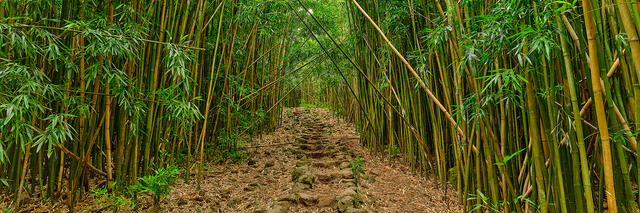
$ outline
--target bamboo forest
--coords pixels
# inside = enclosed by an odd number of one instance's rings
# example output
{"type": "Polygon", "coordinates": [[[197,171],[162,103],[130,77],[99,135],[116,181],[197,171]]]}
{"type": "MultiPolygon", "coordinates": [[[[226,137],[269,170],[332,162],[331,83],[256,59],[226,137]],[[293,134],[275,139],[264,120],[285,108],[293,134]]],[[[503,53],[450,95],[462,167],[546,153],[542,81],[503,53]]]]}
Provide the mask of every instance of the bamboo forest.
{"type": "Polygon", "coordinates": [[[637,138],[640,132],[640,0],[0,0],[0,211],[6,212],[484,212],[524,213],[571,212],[640,212],[640,154],[637,138]]]}

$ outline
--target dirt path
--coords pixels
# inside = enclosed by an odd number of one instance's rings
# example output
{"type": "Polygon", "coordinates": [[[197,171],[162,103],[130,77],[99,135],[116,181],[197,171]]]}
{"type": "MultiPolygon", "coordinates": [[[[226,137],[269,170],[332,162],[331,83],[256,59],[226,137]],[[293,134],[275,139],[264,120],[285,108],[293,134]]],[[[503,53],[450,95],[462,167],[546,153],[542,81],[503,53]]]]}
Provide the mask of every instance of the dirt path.
{"type": "MultiPolygon", "coordinates": [[[[202,183],[200,192],[196,189],[195,170],[191,172],[192,176],[190,183],[185,183],[182,177],[176,184],[174,190],[161,202],[162,212],[357,212],[461,212],[456,192],[450,187],[446,193],[432,181],[411,173],[409,168],[405,166],[399,156],[393,156],[390,161],[387,155],[369,152],[359,144],[359,137],[353,125],[335,118],[330,111],[322,109],[311,109],[295,108],[285,110],[282,125],[271,133],[255,138],[248,148],[249,160],[240,164],[231,163],[209,166],[202,183]],[[353,173],[353,165],[359,165],[364,171],[353,173]]],[[[95,202],[96,197],[88,196],[78,203],[78,211],[83,212],[98,212],[103,208],[95,202]]],[[[34,205],[30,212],[69,211],[60,201],[53,206],[43,205],[34,205]]],[[[142,196],[138,211],[150,213],[151,199],[142,196]]]]}
{"type": "MultiPolygon", "coordinates": [[[[261,137],[254,146],[260,146],[250,150],[255,161],[235,167],[231,165],[215,166],[212,172],[221,172],[208,177],[203,188],[211,190],[203,195],[187,200],[187,204],[175,207],[175,211],[194,210],[205,207],[204,211],[223,212],[461,212],[456,193],[449,187],[447,194],[433,182],[411,173],[409,168],[405,166],[399,156],[393,156],[390,162],[387,155],[371,153],[360,145],[358,134],[351,124],[335,118],[330,111],[319,109],[310,109],[296,108],[285,111],[282,126],[273,132],[261,137]],[[357,158],[362,159],[361,165],[364,171],[355,181],[352,166],[357,158]],[[191,202],[194,200],[204,200],[204,202],[191,202]]],[[[196,193],[191,189],[183,192],[185,196],[196,193]]]]}
{"type": "Polygon", "coordinates": [[[337,143],[329,137],[331,129],[323,117],[319,116],[316,111],[292,110],[294,124],[299,127],[293,149],[286,150],[295,155],[297,162],[291,174],[292,186],[288,194],[281,201],[267,212],[284,212],[288,210],[294,212],[332,212],[336,210],[343,212],[365,212],[362,205],[362,197],[357,187],[359,172],[354,172],[352,166],[356,166],[352,154],[348,154],[348,148],[341,143],[337,143]]]}

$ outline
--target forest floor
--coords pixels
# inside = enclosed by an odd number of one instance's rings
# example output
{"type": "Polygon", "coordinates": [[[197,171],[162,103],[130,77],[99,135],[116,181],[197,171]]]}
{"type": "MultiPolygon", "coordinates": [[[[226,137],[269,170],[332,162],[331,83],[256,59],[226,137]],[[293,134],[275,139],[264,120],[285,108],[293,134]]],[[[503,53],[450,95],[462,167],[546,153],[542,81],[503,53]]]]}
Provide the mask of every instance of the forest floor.
{"type": "MultiPolygon", "coordinates": [[[[243,163],[227,163],[209,166],[202,182],[202,191],[198,192],[196,188],[195,175],[188,184],[182,178],[175,183],[175,188],[162,202],[160,212],[462,212],[457,195],[452,186],[447,186],[447,191],[432,178],[428,180],[411,172],[399,155],[390,157],[381,153],[372,153],[360,145],[358,134],[353,125],[333,116],[332,112],[322,109],[291,108],[285,110],[281,126],[272,132],[253,139],[247,150],[249,159],[243,163]]],[[[95,200],[94,196],[88,196],[76,206],[80,212],[99,212],[104,210],[95,200]]],[[[60,202],[52,206],[46,206],[32,203],[28,208],[28,212],[68,211],[67,207],[60,202]]],[[[141,198],[138,211],[151,212],[152,201],[149,197],[141,198]]]]}

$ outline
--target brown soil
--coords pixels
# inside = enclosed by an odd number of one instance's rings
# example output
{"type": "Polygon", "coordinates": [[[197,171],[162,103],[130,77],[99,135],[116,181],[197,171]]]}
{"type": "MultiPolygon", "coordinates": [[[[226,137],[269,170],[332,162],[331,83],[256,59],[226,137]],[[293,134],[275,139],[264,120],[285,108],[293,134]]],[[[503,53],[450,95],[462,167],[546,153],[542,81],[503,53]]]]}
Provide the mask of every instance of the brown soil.
{"type": "MultiPolygon", "coordinates": [[[[312,109],[294,108],[285,110],[282,125],[274,131],[254,139],[247,151],[252,160],[241,164],[228,163],[209,166],[202,182],[200,193],[196,188],[195,174],[189,183],[185,183],[182,178],[175,184],[175,188],[162,202],[160,212],[463,212],[458,202],[457,194],[449,185],[447,191],[433,181],[412,173],[399,156],[392,156],[390,161],[388,155],[370,152],[359,144],[359,136],[352,125],[334,117],[330,111],[322,109],[312,109]],[[364,171],[355,181],[351,165],[355,158],[361,158],[364,171]]],[[[25,198],[25,212],[68,212],[67,208],[61,201],[53,205],[44,205],[37,202],[37,198],[25,198]]],[[[76,207],[81,212],[99,212],[104,210],[101,205],[95,202],[93,196],[86,196],[76,207]]],[[[152,200],[146,196],[141,199],[138,211],[151,212],[152,200]]],[[[7,199],[0,199],[0,207],[8,204],[7,199]]]]}

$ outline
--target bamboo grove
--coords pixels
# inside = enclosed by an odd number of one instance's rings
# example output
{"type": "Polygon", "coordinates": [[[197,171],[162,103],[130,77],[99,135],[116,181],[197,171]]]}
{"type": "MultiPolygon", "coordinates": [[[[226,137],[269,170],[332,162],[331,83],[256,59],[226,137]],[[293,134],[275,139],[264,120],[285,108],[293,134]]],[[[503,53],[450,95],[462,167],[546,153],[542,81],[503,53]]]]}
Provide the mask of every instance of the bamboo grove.
{"type": "Polygon", "coordinates": [[[276,126],[283,107],[298,104],[300,89],[295,90],[304,78],[291,77],[307,75],[312,67],[317,65],[318,54],[304,50],[303,33],[288,24],[294,17],[284,2],[269,1],[211,0],[60,0],[27,1],[7,0],[0,2],[0,140],[0,197],[11,197],[15,209],[20,209],[21,200],[28,196],[46,202],[64,201],[72,212],[76,202],[96,187],[107,187],[110,193],[119,193],[120,186],[134,183],[138,178],[168,165],[180,165],[185,180],[199,187],[206,164],[231,157],[228,151],[246,147],[246,138],[276,126]]]}
{"type": "Polygon", "coordinates": [[[374,150],[390,152],[400,151],[415,171],[435,174],[442,183],[449,182],[456,187],[467,211],[498,212],[638,212],[637,184],[640,180],[640,164],[636,136],[640,129],[640,86],[640,45],[637,32],[640,27],[640,5],[638,1],[610,0],[555,1],[540,0],[456,1],[449,0],[365,1],[347,0],[353,49],[348,55],[353,61],[350,68],[355,76],[353,89],[357,91],[357,100],[350,96],[346,85],[316,91],[335,109],[342,109],[343,115],[354,119],[363,132],[363,144],[374,150]]]}
{"type": "Polygon", "coordinates": [[[0,189],[19,208],[23,196],[38,197],[43,201],[65,200],[73,212],[73,204],[94,187],[106,186],[113,193],[118,193],[118,184],[129,184],[165,165],[180,165],[185,180],[199,186],[206,164],[232,157],[227,150],[241,149],[246,138],[276,127],[283,108],[309,103],[329,106],[344,117],[353,120],[361,131],[363,144],[373,151],[400,153],[413,170],[426,175],[435,174],[441,184],[454,184],[467,211],[509,212],[640,212],[636,186],[640,181],[640,157],[636,138],[640,120],[640,3],[635,0],[603,0],[557,1],[545,0],[359,0],[291,0],[269,1],[245,0],[49,0],[36,1],[0,0],[0,189]]]}

